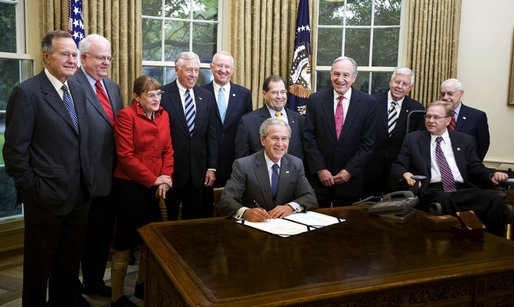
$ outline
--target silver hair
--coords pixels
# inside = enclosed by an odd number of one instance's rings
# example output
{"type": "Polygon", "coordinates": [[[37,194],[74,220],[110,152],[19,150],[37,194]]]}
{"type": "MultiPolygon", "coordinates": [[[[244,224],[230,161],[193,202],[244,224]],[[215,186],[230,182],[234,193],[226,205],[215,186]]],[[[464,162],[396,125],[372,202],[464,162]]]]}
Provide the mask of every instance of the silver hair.
{"type": "Polygon", "coordinates": [[[463,86],[461,82],[457,79],[453,78],[449,79],[448,79],[443,82],[442,81],[441,87],[446,83],[453,82],[455,83],[455,87],[457,91],[461,91],[463,90],[463,86]]]}
{"type": "Polygon", "coordinates": [[[262,124],[261,124],[259,132],[261,137],[266,138],[267,135],[271,126],[274,125],[284,126],[288,128],[289,139],[291,136],[291,129],[288,123],[284,120],[274,117],[266,119],[262,124]]]}
{"type": "Polygon", "coordinates": [[[394,79],[396,75],[411,75],[411,78],[410,85],[413,85],[415,80],[414,74],[412,70],[406,67],[402,67],[397,69],[392,73],[391,80],[393,80],[394,79]]]}
{"type": "Polygon", "coordinates": [[[99,42],[99,43],[108,45],[110,49],[111,45],[109,41],[104,37],[100,35],[96,34],[91,34],[87,36],[84,39],[79,42],[79,52],[82,54],[88,53],[94,41],[95,42],[99,42]]]}
{"type": "Polygon", "coordinates": [[[223,55],[228,56],[230,57],[232,62],[232,66],[234,66],[234,61],[233,57],[231,53],[227,51],[219,51],[213,56],[212,63],[214,64],[218,55],[223,55]]]}
{"type": "Polygon", "coordinates": [[[196,53],[187,51],[189,52],[181,52],[181,53],[177,55],[175,62],[175,66],[179,68],[180,69],[185,59],[186,60],[191,60],[196,59],[200,64],[200,61],[198,56],[196,53]]]}
{"type": "Polygon", "coordinates": [[[342,61],[346,61],[344,60],[350,61],[353,67],[353,76],[356,76],[358,73],[357,69],[357,65],[356,61],[352,58],[344,56],[341,56],[337,58],[333,61],[331,68],[331,74],[333,71],[334,66],[337,62],[342,61]]]}

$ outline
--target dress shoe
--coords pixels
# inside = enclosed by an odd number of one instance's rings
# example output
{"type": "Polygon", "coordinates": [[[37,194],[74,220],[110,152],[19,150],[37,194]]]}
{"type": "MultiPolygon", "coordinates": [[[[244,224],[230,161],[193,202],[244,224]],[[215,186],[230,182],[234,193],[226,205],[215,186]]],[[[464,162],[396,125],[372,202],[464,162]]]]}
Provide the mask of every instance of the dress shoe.
{"type": "Polygon", "coordinates": [[[111,298],[112,294],[112,289],[111,287],[104,284],[100,284],[102,285],[92,288],[88,287],[84,287],[83,293],[87,295],[97,295],[101,297],[107,298],[111,298]]]}
{"type": "Polygon", "coordinates": [[[117,301],[113,302],[111,302],[111,307],[137,307],[137,305],[129,300],[125,295],[122,295],[117,301]]]}

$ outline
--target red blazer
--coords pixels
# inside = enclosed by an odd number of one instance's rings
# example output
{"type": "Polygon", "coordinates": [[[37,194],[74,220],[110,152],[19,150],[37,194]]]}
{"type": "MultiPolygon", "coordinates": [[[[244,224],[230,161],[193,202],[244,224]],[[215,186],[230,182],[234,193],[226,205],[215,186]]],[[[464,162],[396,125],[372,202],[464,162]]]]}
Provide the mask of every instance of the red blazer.
{"type": "Polygon", "coordinates": [[[130,106],[120,111],[117,115],[115,125],[115,144],[118,157],[117,164],[113,177],[134,181],[148,188],[152,187],[158,176],[163,175],[172,176],[174,163],[173,156],[174,151],[172,147],[168,114],[161,106],[156,113],[153,121],[146,117],[141,108],[135,103],[130,106]]]}

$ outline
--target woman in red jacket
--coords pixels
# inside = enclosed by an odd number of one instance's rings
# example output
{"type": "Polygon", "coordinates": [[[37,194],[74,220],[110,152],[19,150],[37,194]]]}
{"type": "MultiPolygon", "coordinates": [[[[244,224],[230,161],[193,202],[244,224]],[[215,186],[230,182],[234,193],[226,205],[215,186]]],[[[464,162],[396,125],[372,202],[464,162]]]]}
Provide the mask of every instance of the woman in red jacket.
{"type": "Polygon", "coordinates": [[[120,111],[117,116],[115,124],[115,136],[117,155],[117,166],[114,173],[117,199],[117,225],[114,244],[115,253],[112,258],[112,268],[111,272],[112,286],[112,301],[111,306],[137,306],[124,295],[123,286],[127,268],[130,248],[137,244],[138,236],[136,229],[148,223],[160,220],[160,211],[156,195],[164,197],[172,185],[173,155],[168,114],[160,105],[162,91],[160,83],[151,77],[144,75],[137,78],[134,83],[133,95],[134,99],[131,106],[120,111]]]}

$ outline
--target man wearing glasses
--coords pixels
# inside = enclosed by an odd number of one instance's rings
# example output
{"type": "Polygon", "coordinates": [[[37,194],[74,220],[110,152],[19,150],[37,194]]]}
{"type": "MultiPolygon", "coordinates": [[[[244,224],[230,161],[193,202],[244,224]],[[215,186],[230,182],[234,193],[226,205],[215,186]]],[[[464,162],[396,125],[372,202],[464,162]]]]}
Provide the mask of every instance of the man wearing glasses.
{"type": "Polygon", "coordinates": [[[79,43],[81,66],[70,79],[78,82],[86,93],[86,104],[90,136],[88,145],[96,183],[96,188],[89,212],[87,233],[84,250],[81,261],[85,294],[96,294],[107,298],[111,298],[111,288],[105,285],[103,278],[112,237],[114,222],[114,201],[112,193],[112,179],[115,163],[114,134],[113,130],[116,113],[123,108],[122,94],[119,85],[107,77],[112,58],[110,42],[102,36],[95,34],[90,34],[79,43]]]}
{"type": "Polygon", "coordinates": [[[287,122],[291,129],[288,153],[303,160],[304,156],[302,146],[303,129],[305,120],[302,115],[285,107],[287,100],[286,82],[279,75],[272,75],[265,80],[263,84],[263,94],[266,106],[247,114],[242,117],[237,130],[235,141],[235,159],[247,156],[263,149],[260,138],[259,131],[261,125],[267,118],[279,118],[287,122]]]}
{"type": "Polygon", "coordinates": [[[428,105],[425,122],[427,131],[416,131],[407,135],[404,139],[398,158],[392,165],[391,174],[395,180],[406,182],[410,187],[416,183],[412,175],[422,175],[427,177],[420,185],[422,200],[418,205],[419,209],[427,211],[430,204],[436,201],[442,205],[443,214],[455,215],[455,212],[473,210],[486,227],[488,232],[502,236],[504,231],[504,209],[502,199],[497,195],[481,189],[478,185],[485,186],[491,186],[507,179],[507,174],[485,167],[478,157],[476,150],[476,143],[473,137],[463,133],[454,131],[450,131],[446,128],[450,123],[453,109],[451,105],[441,100],[428,105]]]}

